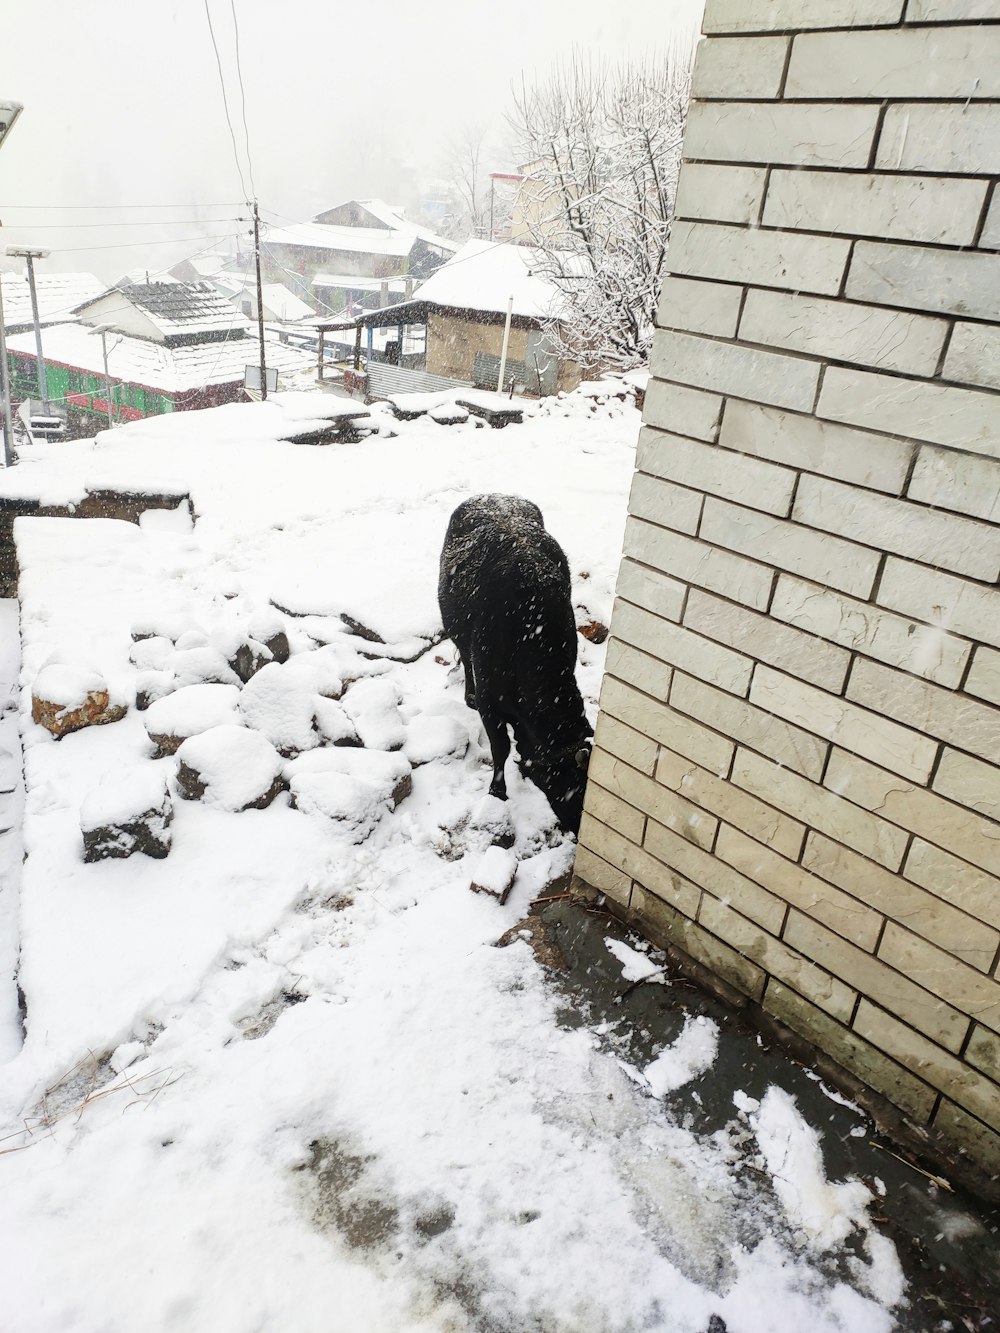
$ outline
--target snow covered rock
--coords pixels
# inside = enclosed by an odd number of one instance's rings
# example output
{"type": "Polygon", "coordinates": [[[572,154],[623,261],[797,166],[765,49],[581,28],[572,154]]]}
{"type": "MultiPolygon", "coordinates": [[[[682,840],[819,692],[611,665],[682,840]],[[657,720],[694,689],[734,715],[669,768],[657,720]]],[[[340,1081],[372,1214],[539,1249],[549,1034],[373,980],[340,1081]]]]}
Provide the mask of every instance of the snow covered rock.
{"type": "Polygon", "coordinates": [[[507,803],[494,796],[487,794],[477,804],[472,812],[469,824],[470,831],[474,833],[486,834],[491,843],[502,848],[511,848],[515,838],[507,803]]]}
{"type": "Polygon", "coordinates": [[[443,757],[461,757],[466,753],[469,743],[469,731],[453,718],[441,715],[418,714],[406,727],[406,737],[402,751],[407,760],[415,767],[443,757]]]}
{"type": "Polygon", "coordinates": [[[131,628],[131,638],[136,642],[155,637],[164,637],[175,643],[187,632],[192,629],[199,629],[189,616],[176,612],[159,611],[133,622],[131,628]]]}
{"type": "Polygon", "coordinates": [[[517,856],[511,851],[495,845],[488,848],[481,858],[470,883],[470,888],[473,892],[484,893],[494,897],[503,905],[513,884],[517,869],[517,856]]]}
{"type": "Polygon", "coordinates": [[[397,686],[387,679],[370,678],[355,682],[343,697],[343,705],[346,713],[354,723],[364,745],[369,748],[390,751],[401,750],[407,735],[399,709],[400,695],[397,686]]]}
{"type": "Polygon", "coordinates": [[[368,837],[384,814],[395,808],[412,791],[411,765],[402,757],[379,751],[349,748],[333,748],[313,751],[289,762],[285,767],[294,806],[307,814],[318,814],[342,823],[352,841],[358,843],[368,837]]]}
{"type": "Polygon", "coordinates": [[[443,425],[454,425],[466,423],[469,418],[468,410],[452,402],[430,409],[428,416],[437,423],[443,425]]]}
{"type": "Polygon", "coordinates": [[[126,858],[138,852],[160,860],[168,855],[171,843],[170,826],[173,815],[173,804],[168,788],[167,776],[160,768],[149,767],[132,771],[124,779],[103,783],[89,794],[81,807],[80,818],[85,862],[94,862],[109,858],[126,858]]]}
{"type": "Polygon", "coordinates": [[[162,671],[169,657],[174,651],[174,644],[164,636],[153,636],[134,642],[128,657],[139,671],[162,671]]]}
{"type": "Polygon", "coordinates": [[[172,673],[159,669],[140,672],[136,678],[136,710],[145,711],[155,702],[173,692],[175,688],[175,681],[172,673]]]}
{"type": "Polygon", "coordinates": [[[167,657],[163,667],[174,676],[178,688],[207,683],[240,685],[240,678],[232,667],[224,654],[210,644],[182,648],[178,648],[167,657]]]}
{"type": "Polygon", "coordinates": [[[237,724],[223,724],[209,729],[184,741],[177,752],[180,763],[177,776],[177,785],[183,797],[234,812],[266,807],[286,785],[282,774],[283,760],[274,747],[260,734],[237,724]]]}
{"type": "Polygon", "coordinates": [[[149,738],[157,748],[156,758],[174,754],[186,739],[223,725],[240,723],[237,707],[240,692],[237,686],[224,684],[195,684],[180,689],[152,703],[146,711],[144,721],[149,738]]]}
{"type": "Polygon", "coordinates": [[[319,696],[308,673],[296,670],[289,664],[268,663],[246,683],[239,700],[240,713],[247,726],[258,731],[286,756],[315,748],[321,740],[314,724],[319,696]]]}
{"type": "Polygon", "coordinates": [[[337,746],[361,746],[362,742],[353,723],[339,702],[319,696],[315,703],[315,725],[322,740],[337,746]]]}
{"type": "Polygon", "coordinates": [[[128,710],[124,705],[111,702],[107,684],[98,673],[68,665],[52,664],[42,669],[35,680],[32,691],[32,721],[42,726],[57,738],[76,730],[93,725],[102,725],[120,720],[128,710]]]}

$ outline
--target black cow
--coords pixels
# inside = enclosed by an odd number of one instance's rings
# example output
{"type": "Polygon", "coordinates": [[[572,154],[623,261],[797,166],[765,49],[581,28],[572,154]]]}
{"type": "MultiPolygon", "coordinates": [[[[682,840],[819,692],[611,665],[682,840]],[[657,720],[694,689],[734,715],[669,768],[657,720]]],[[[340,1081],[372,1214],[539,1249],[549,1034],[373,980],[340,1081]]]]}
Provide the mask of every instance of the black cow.
{"type": "Polygon", "coordinates": [[[577,638],[566,555],[545,527],[540,509],[520,496],[491,494],[472,497],[458,506],[451,516],[442,550],[438,594],[444,629],[456,646],[465,671],[465,702],[479,711],[491,745],[494,767],[490,794],[507,800],[504,766],[510,751],[509,726],[517,744],[520,771],[542,790],[562,826],[575,832],[579,830],[592,732],[575,677],[577,638]]]}

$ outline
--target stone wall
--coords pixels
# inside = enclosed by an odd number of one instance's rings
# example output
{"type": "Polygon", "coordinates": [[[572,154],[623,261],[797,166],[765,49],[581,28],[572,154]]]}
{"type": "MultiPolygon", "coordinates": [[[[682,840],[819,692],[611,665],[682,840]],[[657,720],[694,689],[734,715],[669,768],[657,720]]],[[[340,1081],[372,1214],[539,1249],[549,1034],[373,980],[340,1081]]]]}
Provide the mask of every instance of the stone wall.
{"type": "Polygon", "coordinates": [[[708,0],[644,418],[576,868],[578,881],[604,892],[615,909],[732,988],[751,1008],[818,1046],[844,1077],[860,1080],[930,1152],[962,1150],[986,1173],[1000,1174],[1000,362],[1000,190],[1000,0],[708,0]]]}

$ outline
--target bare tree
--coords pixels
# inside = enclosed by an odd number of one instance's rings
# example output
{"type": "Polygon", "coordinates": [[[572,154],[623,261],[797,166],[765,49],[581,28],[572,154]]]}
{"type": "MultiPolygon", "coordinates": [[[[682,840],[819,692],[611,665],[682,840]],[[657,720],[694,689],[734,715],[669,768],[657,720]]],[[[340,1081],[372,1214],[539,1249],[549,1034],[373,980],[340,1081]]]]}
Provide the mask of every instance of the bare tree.
{"type": "Polygon", "coordinates": [[[441,159],[441,173],[456,198],[458,206],[445,228],[446,233],[456,238],[481,237],[486,235],[488,229],[489,197],[489,154],[487,129],[482,123],[472,123],[455,132],[444,147],[441,159]]]}
{"type": "Polygon", "coordinates": [[[536,86],[520,88],[509,121],[527,178],[514,219],[513,238],[532,243],[542,252],[541,269],[560,292],[560,309],[549,330],[559,352],[589,369],[634,367],[648,360],[674,203],[690,82],[691,51],[677,49],[638,63],[594,66],[577,53],[536,86]]]}

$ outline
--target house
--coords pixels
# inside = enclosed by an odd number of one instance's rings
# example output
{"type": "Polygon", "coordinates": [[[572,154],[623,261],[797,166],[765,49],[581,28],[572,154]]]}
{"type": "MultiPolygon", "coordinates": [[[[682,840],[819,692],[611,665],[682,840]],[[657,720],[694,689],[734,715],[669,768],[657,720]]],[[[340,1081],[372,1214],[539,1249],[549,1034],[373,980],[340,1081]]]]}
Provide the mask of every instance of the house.
{"type": "Polygon", "coordinates": [[[383,306],[406,296],[414,281],[427,277],[458,250],[459,244],[406,220],[400,211],[379,200],[350,200],[318,215],[313,222],[269,229],[263,236],[261,251],[262,274],[269,283],[282,282],[307,304],[314,305],[329,314],[383,306]]]}
{"type": "MultiPolygon", "coordinates": [[[[74,309],[81,303],[102,293],[107,285],[91,273],[44,273],[36,270],[35,281],[40,325],[44,326],[71,321],[74,309]]],[[[11,335],[34,328],[29,285],[26,277],[19,274],[1,273],[4,327],[7,334],[11,335]]]]}
{"type": "MultiPolygon", "coordinates": [[[[117,286],[74,308],[75,320],[46,328],[43,344],[50,401],[68,403],[82,429],[91,415],[106,417],[110,406],[113,419],[125,421],[167,412],[209,407],[242,399],[245,367],[259,365],[259,346],[247,318],[207,282],[169,282],[117,286]],[[106,376],[102,343],[106,346],[110,387],[106,376]]],[[[36,382],[36,360],[33,334],[20,334],[8,339],[13,394],[16,399],[33,393],[36,382]]],[[[312,371],[312,356],[274,342],[266,343],[267,366],[285,375],[312,371]]]]}

